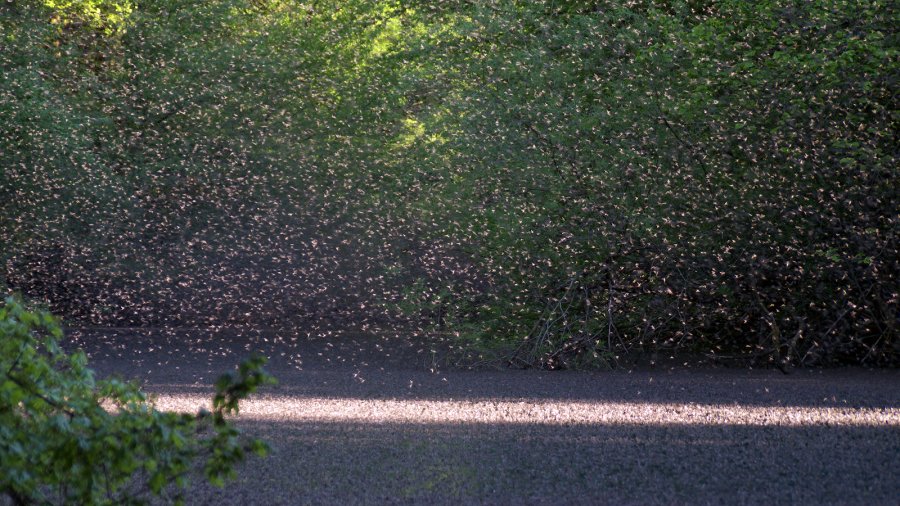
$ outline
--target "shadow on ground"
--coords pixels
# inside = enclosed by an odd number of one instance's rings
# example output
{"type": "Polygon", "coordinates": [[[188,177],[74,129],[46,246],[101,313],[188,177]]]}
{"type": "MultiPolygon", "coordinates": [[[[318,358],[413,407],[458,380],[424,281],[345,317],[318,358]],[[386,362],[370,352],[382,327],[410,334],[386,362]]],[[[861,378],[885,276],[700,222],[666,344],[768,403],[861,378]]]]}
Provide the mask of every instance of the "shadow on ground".
{"type": "Polygon", "coordinates": [[[754,370],[704,367],[649,368],[608,371],[528,371],[508,369],[463,370],[447,366],[440,357],[446,356],[450,341],[419,336],[375,335],[336,333],[310,335],[228,329],[174,330],[167,331],[138,329],[106,330],[68,331],[67,348],[82,348],[89,354],[91,366],[102,375],[115,374],[135,378],[148,385],[166,385],[170,388],[201,388],[210,386],[221,373],[232,369],[244,357],[255,351],[270,357],[267,368],[281,380],[276,390],[283,395],[339,398],[528,399],[719,404],[771,406],[900,407],[900,371],[853,368],[795,370],[790,376],[773,369],[754,370]]]}
{"type": "Polygon", "coordinates": [[[198,486],[193,497],[201,504],[222,504],[577,504],[896,504],[900,463],[897,428],[871,427],[783,427],[608,425],[563,427],[544,425],[452,425],[246,422],[242,425],[251,433],[270,437],[274,444],[272,456],[244,465],[237,482],[222,490],[198,486]]]}

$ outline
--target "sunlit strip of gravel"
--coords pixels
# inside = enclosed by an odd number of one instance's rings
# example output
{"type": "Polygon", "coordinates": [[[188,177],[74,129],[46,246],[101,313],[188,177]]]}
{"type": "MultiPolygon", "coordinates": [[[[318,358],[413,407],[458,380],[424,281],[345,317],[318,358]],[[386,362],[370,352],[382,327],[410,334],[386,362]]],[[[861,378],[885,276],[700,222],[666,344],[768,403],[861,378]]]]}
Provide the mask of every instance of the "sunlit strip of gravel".
{"type": "MultiPolygon", "coordinates": [[[[900,427],[900,408],[773,407],[709,405],[692,403],[682,404],[672,403],[513,401],[374,400],[267,396],[250,400],[242,404],[240,415],[242,419],[274,421],[433,424],[540,424],[563,425],[611,425],[618,424],[685,425],[778,426],[790,427],[813,426],[879,426],[900,427]]],[[[156,398],[157,408],[168,411],[191,412],[208,405],[208,397],[190,394],[162,394],[156,398]]]]}

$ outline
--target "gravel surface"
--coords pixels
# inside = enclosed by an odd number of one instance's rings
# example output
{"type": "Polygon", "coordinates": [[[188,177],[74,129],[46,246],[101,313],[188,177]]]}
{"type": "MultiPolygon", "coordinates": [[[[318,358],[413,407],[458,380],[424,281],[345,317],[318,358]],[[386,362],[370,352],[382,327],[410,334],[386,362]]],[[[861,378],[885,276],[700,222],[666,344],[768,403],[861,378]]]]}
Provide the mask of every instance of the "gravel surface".
{"type": "Polygon", "coordinates": [[[191,491],[190,502],[196,504],[900,504],[900,371],[851,369],[779,371],[695,367],[637,368],[608,372],[550,372],[503,370],[460,370],[440,366],[448,344],[387,337],[339,335],[279,337],[278,333],[187,331],[159,332],[122,330],[69,332],[71,346],[84,347],[100,375],[117,374],[141,379],[163,409],[194,411],[208,402],[212,381],[253,348],[271,357],[269,369],[280,381],[244,404],[237,423],[249,434],[265,437],[274,449],[267,459],[252,459],[240,468],[238,480],[221,490],[199,484],[191,491]]]}

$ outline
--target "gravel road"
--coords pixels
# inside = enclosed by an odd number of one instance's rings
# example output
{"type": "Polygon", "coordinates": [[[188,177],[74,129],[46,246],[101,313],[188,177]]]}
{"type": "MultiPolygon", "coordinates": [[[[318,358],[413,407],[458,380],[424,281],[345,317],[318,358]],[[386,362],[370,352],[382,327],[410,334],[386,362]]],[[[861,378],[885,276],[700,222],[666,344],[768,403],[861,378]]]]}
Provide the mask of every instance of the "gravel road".
{"type": "Polygon", "coordinates": [[[798,370],[787,376],[778,371],[692,367],[636,368],[607,372],[549,372],[506,370],[460,370],[440,366],[445,346],[411,339],[341,335],[283,337],[269,332],[71,331],[69,346],[85,348],[98,372],[139,378],[157,396],[159,408],[193,411],[208,402],[212,381],[252,348],[271,356],[269,369],[281,381],[244,404],[238,423],[247,433],[267,438],[274,449],[268,458],[251,460],[241,467],[238,480],[221,490],[198,484],[189,497],[193,504],[886,504],[900,505],[900,371],[851,369],[798,370]]]}

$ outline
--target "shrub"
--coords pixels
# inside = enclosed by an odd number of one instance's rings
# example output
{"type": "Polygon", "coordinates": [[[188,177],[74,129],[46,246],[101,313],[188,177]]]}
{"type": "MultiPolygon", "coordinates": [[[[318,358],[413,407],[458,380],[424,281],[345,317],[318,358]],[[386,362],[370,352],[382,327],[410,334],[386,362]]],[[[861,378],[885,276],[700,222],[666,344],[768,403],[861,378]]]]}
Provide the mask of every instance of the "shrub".
{"type": "Polygon", "coordinates": [[[267,452],[265,442],[240,437],[239,431],[225,417],[238,411],[238,403],[260,386],[275,382],[262,368],[266,358],[257,355],[241,363],[237,376],[223,375],[217,383],[212,412],[203,410],[194,415],[160,412],[136,385],[115,379],[96,380],[83,351],[67,354],[59,345],[62,334],[58,321],[46,311],[30,310],[12,296],[0,308],[0,492],[17,504],[106,504],[141,503],[154,496],[180,504],[190,475],[201,467],[208,481],[219,486],[235,474],[234,467],[250,451],[263,455],[267,452]]]}

